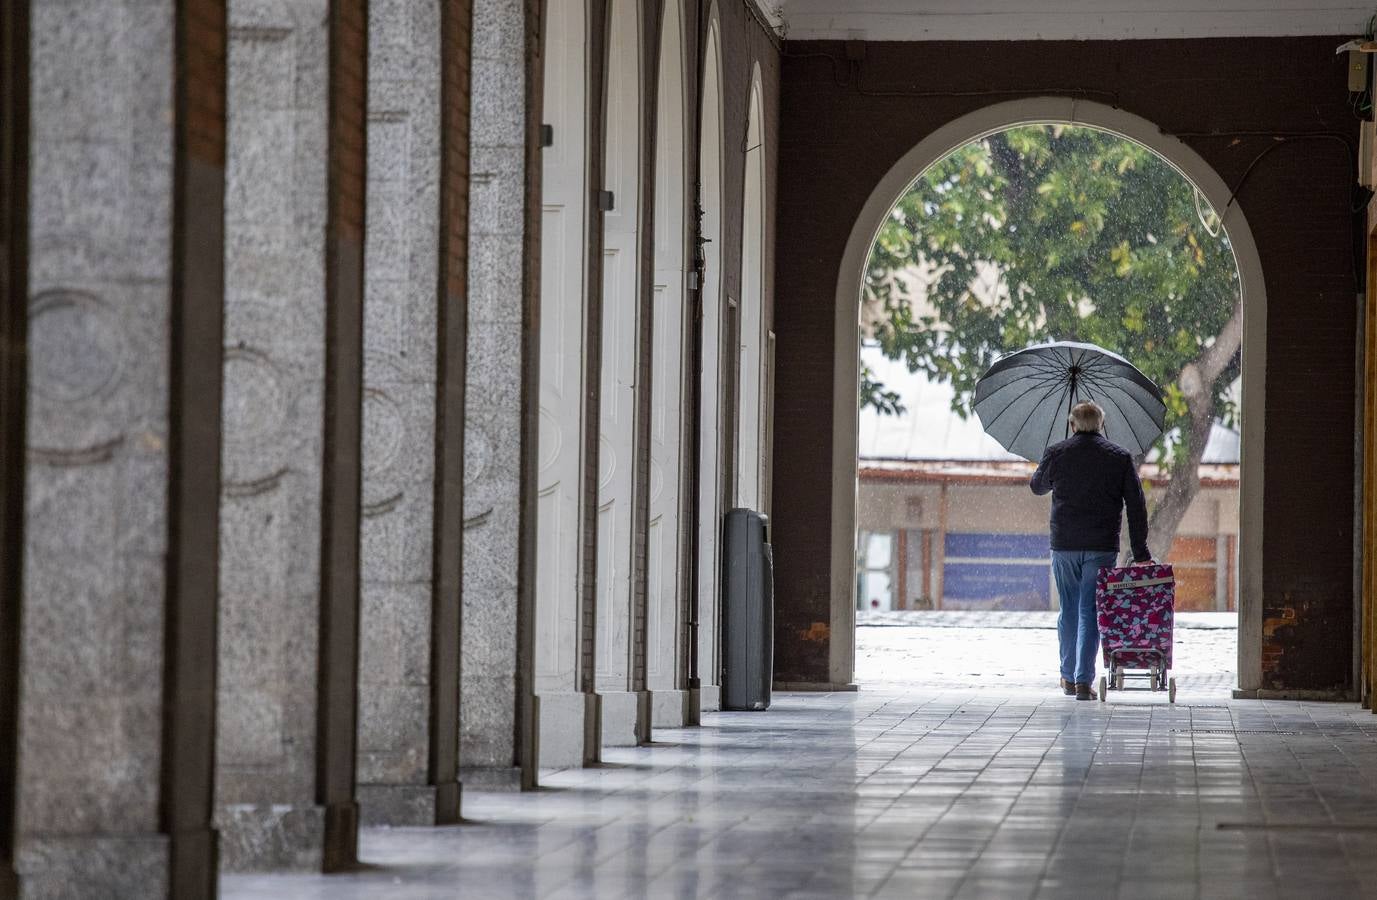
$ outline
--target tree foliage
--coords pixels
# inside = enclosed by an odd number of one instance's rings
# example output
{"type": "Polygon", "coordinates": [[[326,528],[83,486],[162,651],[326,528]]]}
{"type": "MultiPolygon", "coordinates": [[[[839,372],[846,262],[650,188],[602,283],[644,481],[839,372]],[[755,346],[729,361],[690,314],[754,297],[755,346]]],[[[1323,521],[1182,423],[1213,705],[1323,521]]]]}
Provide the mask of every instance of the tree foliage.
{"type": "MultiPolygon", "coordinates": [[[[976,379],[1001,355],[1047,339],[1091,342],[1124,355],[1164,389],[1168,403],[1167,434],[1159,448],[1176,473],[1194,475],[1212,419],[1232,424],[1236,414],[1227,389],[1238,375],[1241,307],[1238,273],[1228,241],[1207,201],[1175,168],[1144,146],[1098,129],[1061,124],[1014,127],[961,147],[930,167],[899,200],[880,230],[869,259],[864,286],[865,315],[871,336],[887,356],[955,388],[954,411],[969,416],[976,379]]],[[[903,402],[866,372],[861,401],[883,412],[898,412],[903,402]]]]}
{"type": "MultiPolygon", "coordinates": [[[[1016,127],[959,148],[928,169],[894,207],[880,231],[868,262],[863,298],[878,321],[871,334],[886,355],[955,388],[954,411],[968,416],[976,380],[1000,355],[1046,339],[1088,341],[1123,354],[1168,393],[1168,428],[1185,425],[1186,404],[1177,383],[1184,366],[1196,360],[1229,320],[1239,297],[1238,275],[1229,244],[1207,202],[1173,167],[1142,145],[1096,129],[1060,124],[1016,127]],[[920,298],[902,273],[918,269],[931,274],[920,298]],[[993,292],[976,287],[995,278],[999,285],[993,292]]],[[[1214,415],[1228,422],[1235,416],[1225,391],[1237,374],[1237,356],[1213,384],[1214,415]]],[[[862,398],[881,412],[896,412],[893,396],[870,374],[862,398]]]]}

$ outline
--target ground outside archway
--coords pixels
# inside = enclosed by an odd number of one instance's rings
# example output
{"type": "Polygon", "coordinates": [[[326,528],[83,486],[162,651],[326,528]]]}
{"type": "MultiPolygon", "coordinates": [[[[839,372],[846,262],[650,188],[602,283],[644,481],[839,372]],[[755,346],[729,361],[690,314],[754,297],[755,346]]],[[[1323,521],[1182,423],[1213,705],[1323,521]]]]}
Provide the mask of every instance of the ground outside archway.
{"type": "Polygon", "coordinates": [[[876,234],[895,202],[922,172],[956,148],[990,134],[1020,125],[1059,123],[1088,126],[1109,131],[1148,147],[1188,178],[1220,213],[1237,263],[1244,312],[1242,354],[1242,414],[1240,472],[1238,687],[1246,691],[1261,687],[1263,502],[1263,458],[1265,427],[1266,301],[1261,258],[1245,217],[1219,174],[1195,151],[1148,120],[1116,108],[1073,98],[1040,97],[995,104],[959,117],[934,130],[896,162],[874,186],[848,236],[838,276],[835,306],[833,477],[831,521],[831,634],[828,669],[832,683],[850,683],[855,672],[855,552],[857,476],[859,311],[864,268],[876,234]]]}

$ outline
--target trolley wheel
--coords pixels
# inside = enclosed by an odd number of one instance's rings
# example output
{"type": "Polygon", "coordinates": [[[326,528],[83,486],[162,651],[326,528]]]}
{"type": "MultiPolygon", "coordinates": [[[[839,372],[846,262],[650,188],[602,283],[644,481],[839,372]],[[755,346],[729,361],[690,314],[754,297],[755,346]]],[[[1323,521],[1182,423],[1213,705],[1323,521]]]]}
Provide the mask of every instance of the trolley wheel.
{"type": "Polygon", "coordinates": [[[1169,693],[1169,703],[1175,703],[1176,698],[1177,686],[1175,677],[1171,677],[1169,680],[1168,695],[1169,693]]]}
{"type": "Polygon", "coordinates": [[[1099,698],[1100,702],[1106,702],[1107,681],[1106,677],[1102,675],[1099,680],[1099,698]]]}

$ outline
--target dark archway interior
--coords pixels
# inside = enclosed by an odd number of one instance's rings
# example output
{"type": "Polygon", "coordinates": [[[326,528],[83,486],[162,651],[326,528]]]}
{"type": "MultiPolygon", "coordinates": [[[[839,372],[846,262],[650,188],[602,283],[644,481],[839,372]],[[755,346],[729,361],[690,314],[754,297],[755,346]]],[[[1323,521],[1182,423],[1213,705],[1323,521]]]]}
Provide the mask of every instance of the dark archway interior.
{"type": "Polygon", "coordinates": [[[851,225],[878,180],[896,160],[940,125],[983,106],[1029,93],[1075,96],[1114,105],[1151,120],[1192,147],[1236,190],[1261,252],[1269,301],[1263,598],[1263,688],[1346,691],[1352,686],[1352,509],[1347,499],[1338,511],[1328,498],[1353,495],[1354,297],[1358,285],[1351,169],[1358,124],[1337,90],[1332,41],[1322,38],[1240,40],[932,43],[916,54],[908,44],[867,42],[850,64],[844,42],[792,43],[784,57],[779,184],[777,415],[775,442],[776,666],[780,681],[827,682],[829,639],[812,626],[829,620],[832,443],[819,438],[832,432],[833,290],[851,225]],[[1267,80],[1269,92],[1239,92],[1239,78],[1267,80]],[[1334,423],[1317,431],[1313,421],[1334,423]]]}

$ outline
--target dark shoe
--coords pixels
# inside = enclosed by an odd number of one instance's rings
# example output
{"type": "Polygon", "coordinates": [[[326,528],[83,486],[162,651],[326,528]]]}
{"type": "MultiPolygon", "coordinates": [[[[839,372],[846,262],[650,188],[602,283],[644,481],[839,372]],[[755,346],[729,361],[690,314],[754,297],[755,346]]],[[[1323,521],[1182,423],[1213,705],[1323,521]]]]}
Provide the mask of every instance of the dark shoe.
{"type": "Polygon", "coordinates": [[[1079,701],[1097,700],[1097,696],[1089,683],[1075,683],[1075,697],[1079,701]]]}
{"type": "Polygon", "coordinates": [[[1064,678],[1060,678],[1060,685],[1063,691],[1066,696],[1075,696],[1076,690],[1074,683],[1069,681],[1064,678]]]}

